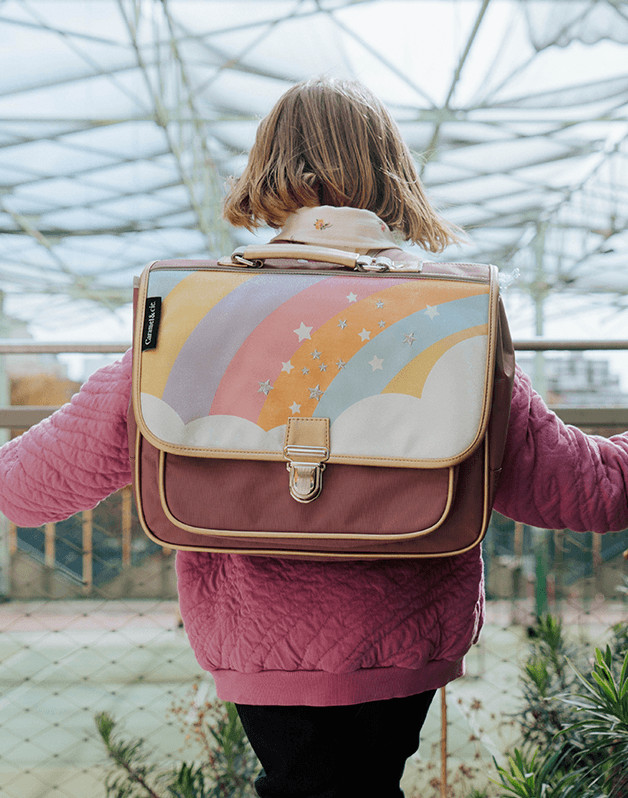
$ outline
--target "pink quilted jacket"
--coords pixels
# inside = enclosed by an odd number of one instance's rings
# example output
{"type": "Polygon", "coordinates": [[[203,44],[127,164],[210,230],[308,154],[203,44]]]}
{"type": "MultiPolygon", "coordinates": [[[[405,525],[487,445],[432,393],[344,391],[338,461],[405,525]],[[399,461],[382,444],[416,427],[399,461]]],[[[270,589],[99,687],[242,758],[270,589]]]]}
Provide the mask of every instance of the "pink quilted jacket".
{"type": "MultiPolygon", "coordinates": [[[[478,636],[483,620],[483,586],[480,547],[460,556],[430,561],[325,563],[181,552],[177,556],[180,604],[188,636],[201,666],[213,672],[220,698],[244,703],[334,705],[403,696],[438,687],[462,674],[464,655],[478,636]]],[[[0,509],[17,524],[31,526],[61,519],[95,504],[131,480],[125,423],[131,387],[131,352],[118,362],[95,373],[68,405],[0,450],[0,509]]],[[[628,433],[605,440],[564,425],[544,404],[522,372],[517,369],[504,467],[495,508],[505,515],[541,527],[603,532],[628,528],[628,433]]]]}

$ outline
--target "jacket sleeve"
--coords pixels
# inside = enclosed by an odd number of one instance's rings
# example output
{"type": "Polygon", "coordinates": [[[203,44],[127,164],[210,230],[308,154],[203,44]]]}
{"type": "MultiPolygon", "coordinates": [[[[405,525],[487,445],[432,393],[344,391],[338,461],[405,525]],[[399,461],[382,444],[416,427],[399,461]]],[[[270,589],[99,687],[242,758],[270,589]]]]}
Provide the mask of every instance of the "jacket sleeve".
{"type": "Polygon", "coordinates": [[[103,499],[131,481],[126,422],[131,390],[131,349],[120,360],[95,372],[72,399],[52,415],[0,448],[0,510],[12,521],[23,526],[33,526],[64,519],[78,511],[92,508],[103,499]]]}
{"type": "Polygon", "coordinates": [[[608,438],[586,434],[577,428],[565,424],[550,410],[532,387],[529,379],[517,366],[513,391],[510,421],[501,475],[494,508],[512,519],[543,528],[601,532],[628,529],[628,432],[608,438]]]}

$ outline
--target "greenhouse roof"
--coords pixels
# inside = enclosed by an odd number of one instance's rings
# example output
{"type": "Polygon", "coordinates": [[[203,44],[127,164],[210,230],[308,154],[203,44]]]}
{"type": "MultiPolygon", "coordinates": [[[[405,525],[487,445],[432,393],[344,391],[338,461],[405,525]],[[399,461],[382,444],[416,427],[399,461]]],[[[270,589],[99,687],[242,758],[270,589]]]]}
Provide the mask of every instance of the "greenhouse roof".
{"type": "Polygon", "coordinates": [[[225,179],[241,171],[259,119],[292,83],[319,74],[360,79],[379,95],[393,113],[420,166],[428,192],[447,218],[467,228],[469,240],[443,256],[495,262],[508,274],[520,273],[513,289],[538,299],[553,293],[599,294],[600,301],[621,306],[628,291],[628,231],[628,4],[621,0],[188,0],[6,0],[0,4],[0,235],[0,282],[10,314],[39,324],[44,308],[50,325],[69,325],[93,312],[94,300],[114,310],[129,303],[131,279],[150,259],[218,255],[253,237],[245,231],[231,231],[219,218],[225,179]]]}

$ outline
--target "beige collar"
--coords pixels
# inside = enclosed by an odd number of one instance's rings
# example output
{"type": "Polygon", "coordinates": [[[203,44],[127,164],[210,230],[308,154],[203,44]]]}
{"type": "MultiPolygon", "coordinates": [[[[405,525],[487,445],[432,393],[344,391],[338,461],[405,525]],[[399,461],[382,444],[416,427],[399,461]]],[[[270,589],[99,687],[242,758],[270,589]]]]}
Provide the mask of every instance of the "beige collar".
{"type": "Polygon", "coordinates": [[[280,232],[271,241],[286,241],[331,247],[365,254],[372,250],[378,250],[399,247],[399,243],[394,239],[392,231],[376,214],[368,210],[346,207],[319,206],[300,209],[288,217],[280,232]]]}

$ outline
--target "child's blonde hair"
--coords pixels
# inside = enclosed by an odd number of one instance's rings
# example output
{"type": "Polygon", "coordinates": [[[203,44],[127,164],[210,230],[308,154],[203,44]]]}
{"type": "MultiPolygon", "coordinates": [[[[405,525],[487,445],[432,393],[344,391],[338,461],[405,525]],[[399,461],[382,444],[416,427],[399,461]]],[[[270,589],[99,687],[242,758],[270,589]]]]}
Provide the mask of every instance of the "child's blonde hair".
{"type": "Polygon", "coordinates": [[[458,241],[459,228],[444,221],[434,210],[426,196],[411,156],[392,117],[379,100],[364,86],[358,82],[319,78],[297,84],[286,92],[261,122],[243,174],[231,183],[224,205],[224,216],[231,224],[252,229],[263,224],[276,228],[281,227],[289,214],[301,208],[321,205],[346,206],[371,210],[404,238],[433,251],[440,251],[449,244],[458,241]]]}

